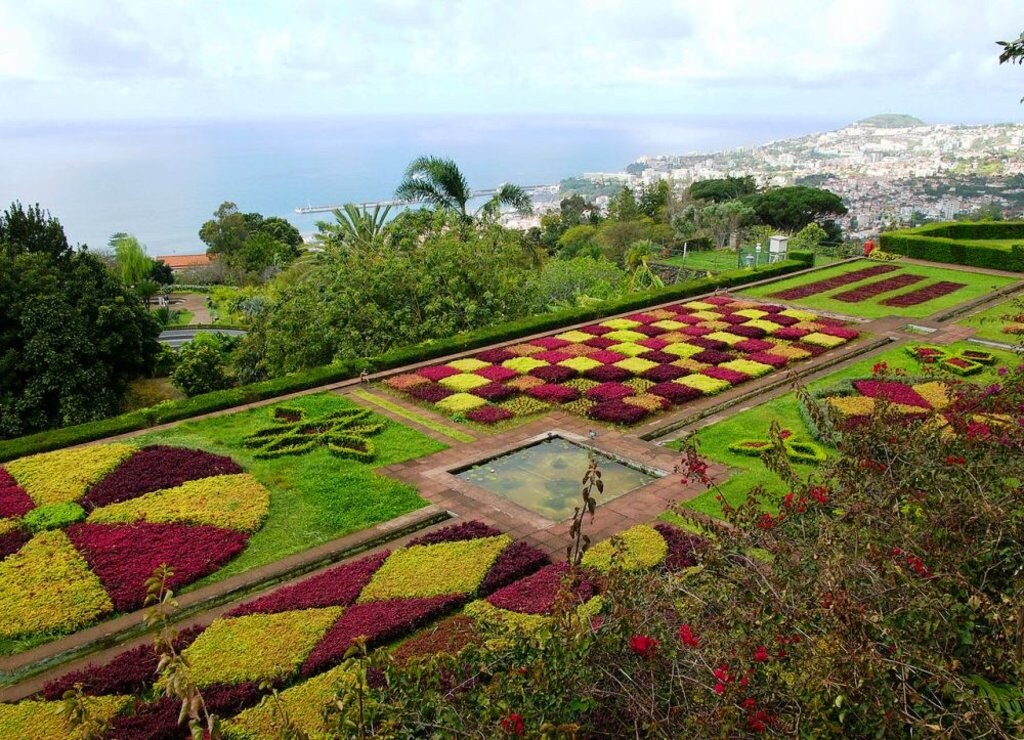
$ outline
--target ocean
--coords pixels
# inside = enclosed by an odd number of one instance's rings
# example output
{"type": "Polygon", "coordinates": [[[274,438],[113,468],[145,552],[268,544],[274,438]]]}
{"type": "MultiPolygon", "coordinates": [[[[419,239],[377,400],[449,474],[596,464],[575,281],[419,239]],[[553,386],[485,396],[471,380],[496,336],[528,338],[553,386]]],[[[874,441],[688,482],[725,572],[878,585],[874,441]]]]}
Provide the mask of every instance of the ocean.
{"type": "Polygon", "coordinates": [[[474,188],[488,188],[507,181],[523,185],[551,184],[586,171],[619,171],[638,156],[713,151],[837,128],[846,121],[759,119],[746,115],[729,119],[615,117],[405,117],[296,120],[0,125],[0,208],[17,199],[26,204],[40,203],[62,222],[70,242],[103,249],[115,231],[135,234],[153,255],[199,252],[205,249],[196,232],[224,200],[234,201],[243,210],[287,217],[304,233],[314,232],[316,221],[331,214],[297,216],[295,207],[390,199],[406,165],[417,156],[428,154],[455,158],[474,188]]]}

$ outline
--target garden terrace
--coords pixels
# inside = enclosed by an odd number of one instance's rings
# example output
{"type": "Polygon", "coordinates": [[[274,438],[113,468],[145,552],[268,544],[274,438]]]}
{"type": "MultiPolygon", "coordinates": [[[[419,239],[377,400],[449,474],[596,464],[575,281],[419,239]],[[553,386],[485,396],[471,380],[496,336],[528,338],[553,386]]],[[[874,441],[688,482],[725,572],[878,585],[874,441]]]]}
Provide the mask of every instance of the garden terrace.
{"type": "Polygon", "coordinates": [[[974,328],[974,336],[980,339],[1012,346],[1020,346],[1024,341],[1024,304],[1022,304],[1022,294],[993,306],[972,314],[957,323],[962,326],[974,328]]]}
{"type": "Polygon", "coordinates": [[[952,222],[926,225],[915,229],[901,230],[883,233],[880,237],[881,248],[888,252],[931,261],[1018,272],[1024,272],[1024,222],[952,222]]]}

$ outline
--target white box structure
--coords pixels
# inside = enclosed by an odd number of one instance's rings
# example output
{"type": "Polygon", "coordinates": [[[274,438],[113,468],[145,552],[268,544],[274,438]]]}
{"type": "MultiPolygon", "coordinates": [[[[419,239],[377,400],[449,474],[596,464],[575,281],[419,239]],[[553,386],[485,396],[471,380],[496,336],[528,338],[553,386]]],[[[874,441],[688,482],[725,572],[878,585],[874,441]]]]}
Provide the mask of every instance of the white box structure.
{"type": "Polygon", "coordinates": [[[769,263],[785,261],[788,250],[788,245],[789,237],[782,235],[774,235],[770,237],[769,246],[769,263]]]}

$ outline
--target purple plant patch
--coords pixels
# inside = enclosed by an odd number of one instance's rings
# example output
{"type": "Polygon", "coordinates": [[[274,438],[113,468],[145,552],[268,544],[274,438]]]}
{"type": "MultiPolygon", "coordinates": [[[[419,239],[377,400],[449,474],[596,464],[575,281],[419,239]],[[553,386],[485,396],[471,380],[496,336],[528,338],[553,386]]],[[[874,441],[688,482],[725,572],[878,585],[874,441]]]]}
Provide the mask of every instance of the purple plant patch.
{"type": "Polygon", "coordinates": [[[865,380],[858,380],[853,383],[854,388],[862,395],[874,398],[883,399],[891,403],[903,404],[928,409],[932,408],[931,404],[921,396],[910,386],[902,383],[891,381],[865,380]]]}
{"type": "Polygon", "coordinates": [[[722,341],[705,337],[694,337],[687,340],[686,343],[693,346],[714,350],[727,350],[730,346],[722,341]]]}
{"type": "Polygon", "coordinates": [[[301,609],[351,605],[390,553],[386,550],[333,568],[293,585],[278,588],[263,596],[235,607],[225,616],[234,617],[260,613],[268,614],[301,609]]]}
{"type": "Polygon", "coordinates": [[[630,379],[634,375],[626,369],[611,365],[603,365],[598,367],[587,370],[583,374],[585,378],[601,383],[616,382],[620,382],[630,379]]]}
{"type": "Polygon", "coordinates": [[[721,320],[733,325],[740,325],[750,320],[748,317],[732,313],[721,314],[721,320]]]}
{"type": "Polygon", "coordinates": [[[32,534],[22,527],[19,527],[0,535],[0,560],[16,552],[31,539],[32,534]]]}
{"type": "Polygon", "coordinates": [[[736,325],[729,328],[729,333],[739,336],[754,339],[759,339],[767,335],[766,330],[756,326],[736,325]]]}
{"type": "Polygon", "coordinates": [[[652,362],[663,363],[670,363],[679,359],[679,357],[662,351],[653,350],[642,354],[638,357],[652,362]]]}
{"type": "Polygon", "coordinates": [[[87,511],[103,506],[132,499],[149,492],[180,485],[185,482],[212,476],[242,473],[242,468],[230,458],[199,450],[156,445],[144,447],[119,465],[115,470],[91,488],[80,502],[87,511]]]}
{"type": "Polygon", "coordinates": [[[578,399],[580,394],[578,389],[567,386],[550,383],[545,384],[533,387],[527,390],[527,394],[542,401],[560,404],[569,402],[578,399]]]}
{"type": "Polygon", "coordinates": [[[746,359],[768,365],[774,368],[780,368],[785,366],[790,361],[785,357],[765,352],[754,352],[747,355],[746,359]]]}
{"type": "Polygon", "coordinates": [[[568,341],[554,337],[544,337],[542,338],[530,341],[531,344],[541,347],[547,350],[556,350],[571,344],[568,341]]]}
{"type": "Polygon", "coordinates": [[[735,356],[729,353],[716,350],[709,349],[693,355],[692,359],[698,362],[714,365],[733,360],[735,356]]]}
{"type": "Polygon", "coordinates": [[[612,364],[620,361],[626,359],[627,356],[619,353],[607,350],[601,350],[588,355],[588,359],[594,360],[606,364],[612,364]]]}
{"type": "Polygon", "coordinates": [[[497,365],[491,365],[473,372],[474,374],[499,383],[518,376],[518,373],[510,369],[497,365]]]}
{"type": "Polygon", "coordinates": [[[529,374],[543,380],[547,383],[561,383],[573,378],[577,375],[577,371],[569,367],[551,364],[547,366],[539,367],[531,370],[529,374]]]}
{"type": "Polygon", "coordinates": [[[899,307],[905,307],[920,304],[951,293],[963,288],[966,284],[946,281],[942,281],[931,285],[883,300],[880,305],[899,307]]]}
{"type": "Polygon", "coordinates": [[[476,520],[470,520],[436,529],[410,541],[407,546],[410,547],[424,545],[430,545],[448,542],[458,542],[498,536],[502,534],[501,530],[476,520]]]}
{"type": "Polygon", "coordinates": [[[453,394],[453,391],[437,383],[430,382],[414,386],[406,391],[409,395],[417,400],[429,403],[435,403],[453,394]]]}
{"type": "Polygon", "coordinates": [[[626,319],[639,322],[642,324],[649,324],[658,321],[657,318],[646,313],[635,313],[637,314],[632,314],[625,317],[626,319]]]}
{"type": "Polygon", "coordinates": [[[458,607],[465,600],[462,595],[407,599],[393,599],[385,601],[357,604],[347,609],[327,632],[305,661],[301,671],[304,676],[311,676],[340,662],[356,637],[365,636],[369,647],[376,646],[407,634],[416,628],[458,607]]]}
{"type": "Polygon", "coordinates": [[[696,552],[706,544],[703,539],[696,535],[687,533],[666,523],[658,522],[653,526],[666,541],[669,549],[668,555],[662,565],[666,570],[674,571],[693,566],[697,564],[696,552]]]}
{"type": "Polygon", "coordinates": [[[820,333],[845,339],[850,340],[857,338],[859,334],[856,330],[843,326],[825,325],[819,331],[820,333]]]}
{"type": "Polygon", "coordinates": [[[573,357],[573,355],[555,350],[548,350],[531,355],[531,357],[550,363],[553,365],[573,357]]]}
{"type": "MultiPolygon", "coordinates": [[[[180,740],[188,735],[187,728],[178,723],[182,702],[175,697],[163,697],[156,700],[140,704],[131,711],[117,715],[113,720],[105,737],[121,740],[180,740]]],[[[257,682],[247,682],[239,684],[211,686],[203,690],[203,697],[209,711],[217,716],[230,716],[258,703],[264,694],[257,682]]]]}
{"type": "MultiPolygon", "coordinates": [[[[786,309],[784,306],[775,304],[759,304],[758,309],[770,314],[778,313],[786,309]]],[[[771,320],[775,319],[768,319],[771,320]]]]}
{"type": "Polygon", "coordinates": [[[510,398],[517,395],[518,391],[501,383],[496,382],[486,385],[477,387],[470,391],[472,394],[489,401],[496,402],[510,398]]]}
{"type": "Polygon", "coordinates": [[[817,357],[828,351],[828,348],[817,345],[801,342],[792,342],[790,346],[806,351],[813,357],[817,357]]]}
{"type": "Polygon", "coordinates": [[[687,326],[681,329],[681,333],[694,337],[701,337],[713,333],[717,330],[697,325],[687,326]]]}
{"type": "Polygon", "coordinates": [[[18,517],[22,516],[35,507],[35,503],[4,468],[0,466],[0,518],[12,517],[18,517]]]}
{"type": "Polygon", "coordinates": [[[727,306],[734,303],[734,299],[727,296],[712,296],[700,299],[702,302],[718,306],[727,306]]]}
{"type": "MultiPolygon", "coordinates": [[[[519,613],[545,615],[550,614],[563,585],[568,569],[567,563],[559,563],[544,567],[534,574],[502,588],[485,599],[496,607],[519,613]]],[[[584,603],[595,594],[596,589],[590,581],[583,577],[573,590],[576,603],[584,603]]]]}
{"type": "Polygon", "coordinates": [[[856,287],[830,296],[831,299],[849,303],[857,303],[874,298],[885,293],[903,288],[926,279],[923,275],[901,274],[872,283],[856,287]]]}
{"type": "Polygon", "coordinates": [[[690,370],[670,364],[661,364],[642,373],[642,377],[655,383],[664,383],[691,374],[690,370]]]}
{"type": "Polygon", "coordinates": [[[466,418],[477,423],[488,425],[492,425],[513,417],[513,413],[501,407],[488,405],[479,407],[466,412],[466,418]]]}
{"type": "Polygon", "coordinates": [[[453,375],[459,374],[459,371],[446,365],[437,365],[418,369],[416,373],[432,381],[436,382],[453,375]]]}
{"type": "Polygon", "coordinates": [[[648,389],[647,392],[663,398],[674,404],[679,404],[702,397],[702,393],[694,388],[677,383],[671,382],[663,382],[655,385],[648,389]]]}
{"type": "Polygon", "coordinates": [[[650,338],[656,337],[659,335],[667,332],[667,330],[663,328],[648,324],[635,327],[631,330],[645,335],[650,338]]]}
{"type": "Polygon", "coordinates": [[[800,320],[791,316],[780,314],[773,314],[770,321],[781,326],[786,327],[792,326],[794,324],[799,323],[800,320]]]}
{"type": "Polygon", "coordinates": [[[636,343],[652,350],[660,350],[672,343],[662,339],[654,338],[647,338],[649,339],[640,340],[636,343]]]}
{"type": "Polygon", "coordinates": [[[759,339],[748,339],[733,346],[734,348],[745,352],[762,352],[771,350],[776,345],[759,339]]]}
{"type": "Polygon", "coordinates": [[[587,416],[593,419],[618,424],[627,425],[636,423],[645,417],[649,413],[646,409],[617,400],[599,402],[587,410],[587,416]]]}
{"type": "Polygon", "coordinates": [[[792,340],[800,339],[810,333],[809,331],[789,326],[786,326],[775,332],[774,337],[779,339],[792,340]]]}
{"type": "Polygon", "coordinates": [[[483,351],[475,355],[475,359],[485,362],[499,364],[516,356],[504,349],[497,348],[483,351]]]}
{"type": "Polygon", "coordinates": [[[857,270],[809,283],[771,294],[771,297],[786,300],[797,300],[831,290],[845,285],[849,285],[866,279],[897,270],[899,267],[892,265],[877,265],[863,269],[857,270]]]}
{"type": "Polygon", "coordinates": [[[547,554],[523,541],[516,541],[503,551],[485,577],[480,587],[480,594],[485,595],[491,593],[532,573],[550,562],[547,554]]]}
{"type": "Polygon", "coordinates": [[[604,349],[619,343],[614,340],[603,338],[605,337],[593,337],[595,338],[584,341],[583,344],[598,349],[604,349]]]}
{"type": "Polygon", "coordinates": [[[738,384],[750,379],[748,375],[731,369],[719,367],[711,367],[700,371],[703,375],[725,381],[733,385],[738,384]]]}
{"type": "Polygon", "coordinates": [[[612,328],[598,324],[592,324],[580,328],[578,331],[590,334],[596,337],[600,337],[615,330],[612,328]]]}
{"type": "Polygon", "coordinates": [[[608,382],[589,388],[585,393],[586,398],[599,402],[609,401],[635,395],[635,390],[632,388],[623,384],[614,382],[608,382]]]}

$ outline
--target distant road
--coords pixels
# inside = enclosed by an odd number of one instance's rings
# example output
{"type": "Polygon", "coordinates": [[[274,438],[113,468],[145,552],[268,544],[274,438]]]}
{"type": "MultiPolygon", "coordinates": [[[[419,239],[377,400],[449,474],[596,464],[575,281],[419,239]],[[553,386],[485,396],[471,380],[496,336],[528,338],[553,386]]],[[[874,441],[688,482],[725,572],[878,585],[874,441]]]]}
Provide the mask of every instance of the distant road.
{"type": "Polygon", "coordinates": [[[159,336],[159,340],[172,348],[176,349],[189,342],[199,333],[218,333],[233,336],[244,336],[246,332],[240,329],[196,328],[182,328],[163,331],[159,336]]]}

